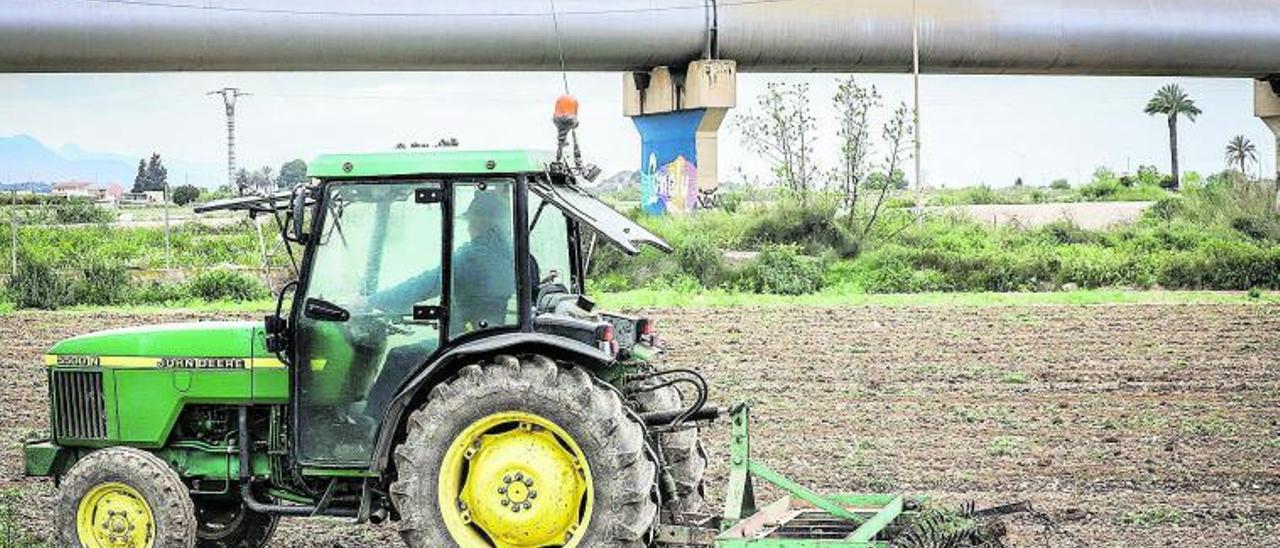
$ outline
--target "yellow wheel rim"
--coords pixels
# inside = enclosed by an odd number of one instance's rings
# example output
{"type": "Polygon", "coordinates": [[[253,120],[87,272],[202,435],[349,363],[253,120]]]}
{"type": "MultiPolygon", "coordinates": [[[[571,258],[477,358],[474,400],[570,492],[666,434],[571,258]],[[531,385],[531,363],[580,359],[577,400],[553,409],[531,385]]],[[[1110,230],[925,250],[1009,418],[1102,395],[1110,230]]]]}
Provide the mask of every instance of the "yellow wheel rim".
{"type": "Polygon", "coordinates": [[[135,488],[122,483],[110,482],[96,485],[81,499],[77,512],[77,531],[81,545],[90,548],[152,548],[155,538],[155,523],[152,511],[145,499],[135,488]]]}
{"type": "Polygon", "coordinates": [[[464,548],[533,548],[562,545],[568,548],[577,546],[591,517],[593,501],[592,481],[587,459],[575,441],[561,427],[541,416],[520,412],[504,412],[491,415],[473,423],[454,439],[444,457],[439,483],[439,505],[451,536],[464,548]]]}

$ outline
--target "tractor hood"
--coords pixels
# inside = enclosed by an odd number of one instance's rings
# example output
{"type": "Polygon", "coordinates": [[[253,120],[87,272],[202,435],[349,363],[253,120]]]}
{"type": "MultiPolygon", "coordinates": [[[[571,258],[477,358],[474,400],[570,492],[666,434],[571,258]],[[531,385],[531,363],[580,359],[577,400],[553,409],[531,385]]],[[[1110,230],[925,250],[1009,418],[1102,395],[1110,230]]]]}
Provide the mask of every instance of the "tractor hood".
{"type": "Polygon", "coordinates": [[[256,356],[267,357],[262,341],[262,328],[259,322],[238,321],[234,322],[197,322],[154,325],[102,331],[75,337],[57,343],[50,351],[46,361],[49,366],[81,367],[94,366],[125,368],[188,368],[195,369],[218,368],[233,369],[249,367],[249,360],[256,356]]]}

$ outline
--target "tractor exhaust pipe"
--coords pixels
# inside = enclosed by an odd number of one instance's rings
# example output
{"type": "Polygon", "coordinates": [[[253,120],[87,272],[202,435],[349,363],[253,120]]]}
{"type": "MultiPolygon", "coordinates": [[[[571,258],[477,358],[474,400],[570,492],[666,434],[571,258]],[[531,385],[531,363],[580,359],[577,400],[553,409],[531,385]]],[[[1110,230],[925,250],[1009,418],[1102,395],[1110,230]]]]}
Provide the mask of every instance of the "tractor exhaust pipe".
{"type": "Polygon", "coordinates": [[[247,508],[255,512],[271,515],[308,517],[315,516],[345,517],[352,518],[358,517],[358,510],[345,508],[321,508],[317,506],[289,505],[270,504],[258,501],[253,494],[252,485],[252,468],[251,449],[252,441],[248,421],[248,406],[241,406],[238,411],[239,478],[242,501],[247,508]]]}

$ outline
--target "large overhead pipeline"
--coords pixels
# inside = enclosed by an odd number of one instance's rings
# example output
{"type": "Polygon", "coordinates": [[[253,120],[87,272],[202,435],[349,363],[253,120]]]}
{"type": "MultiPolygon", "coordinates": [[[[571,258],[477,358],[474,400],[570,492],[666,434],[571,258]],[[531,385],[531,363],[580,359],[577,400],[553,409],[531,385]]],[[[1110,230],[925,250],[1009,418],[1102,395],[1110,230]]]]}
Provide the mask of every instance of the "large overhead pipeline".
{"type": "MultiPolygon", "coordinates": [[[[380,0],[361,2],[338,0],[6,0],[0,7],[0,72],[99,72],[258,70],[558,70],[560,65],[550,2],[535,0],[380,0]]],[[[932,73],[984,73],[1178,75],[1262,77],[1280,73],[1280,2],[1273,0],[918,0],[923,68],[932,73]]],[[[912,0],[555,0],[569,70],[622,71],[681,65],[707,55],[736,60],[741,70],[763,72],[900,72],[910,68],[912,0]]]]}

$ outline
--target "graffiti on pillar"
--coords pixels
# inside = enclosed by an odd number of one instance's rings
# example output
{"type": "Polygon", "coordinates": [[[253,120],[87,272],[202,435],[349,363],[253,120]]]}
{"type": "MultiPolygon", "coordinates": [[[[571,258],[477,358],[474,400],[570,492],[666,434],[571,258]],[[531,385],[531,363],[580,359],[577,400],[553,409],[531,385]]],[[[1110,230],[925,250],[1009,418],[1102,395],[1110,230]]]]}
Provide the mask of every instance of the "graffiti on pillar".
{"type": "Polygon", "coordinates": [[[660,165],[656,154],[650,153],[641,176],[641,189],[642,207],[645,212],[652,215],[660,215],[668,213],[684,213],[693,211],[700,202],[697,180],[697,166],[682,155],[664,165],[660,165]]]}
{"type": "Polygon", "coordinates": [[[720,196],[718,192],[718,188],[698,188],[697,209],[715,209],[720,207],[720,196]]]}
{"type": "Polygon", "coordinates": [[[648,215],[682,214],[694,211],[700,202],[698,183],[698,164],[696,138],[698,128],[704,116],[704,110],[692,110],[633,117],[634,122],[641,135],[642,149],[640,160],[642,210],[648,215]]]}

